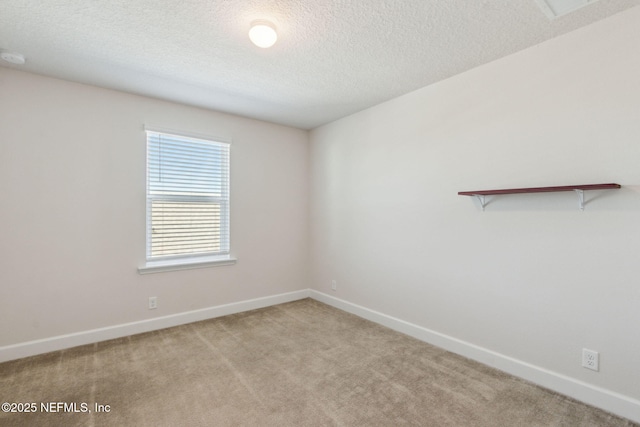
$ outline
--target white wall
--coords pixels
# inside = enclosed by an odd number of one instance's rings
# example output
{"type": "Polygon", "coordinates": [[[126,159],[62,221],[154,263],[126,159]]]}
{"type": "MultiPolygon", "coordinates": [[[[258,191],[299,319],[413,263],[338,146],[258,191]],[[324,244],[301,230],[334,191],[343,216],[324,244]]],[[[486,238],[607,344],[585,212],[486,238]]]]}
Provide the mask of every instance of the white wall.
{"type": "Polygon", "coordinates": [[[308,132],[300,130],[132,95],[0,68],[0,347],[133,322],[294,291],[308,288],[308,132]],[[145,124],[232,139],[231,251],[238,259],[237,265],[144,275],[136,273],[145,259],[145,124]],[[148,296],[158,296],[159,309],[151,311],[147,309],[148,296]]]}
{"type": "Polygon", "coordinates": [[[312,275],[313,289],[487,350],[527,365],[616,393],[637,403],[640,396],[640,128],[640,7],[636,7],[622,14],[311,131],[311,181],[312,275]],[[484,213],[473,199],[456,195],[458,191],[612,182],[623,184],[622,190],[586,192],[586,211],[579,211],[576,194],[563,193],[502,196],[492,198],[484,213]],[[582,347],[600,351],[601,372],[588,371],[580,366],[582,347]],[[337,279],[337,292],[330,291],[330,279],[337,279]]]}

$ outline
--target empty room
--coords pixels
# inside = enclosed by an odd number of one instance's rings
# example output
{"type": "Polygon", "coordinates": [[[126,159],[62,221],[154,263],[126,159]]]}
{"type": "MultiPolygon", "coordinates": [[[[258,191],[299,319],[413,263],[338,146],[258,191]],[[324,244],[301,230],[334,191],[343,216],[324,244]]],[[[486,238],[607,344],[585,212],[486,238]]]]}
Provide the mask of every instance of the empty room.
{"type": "Polygon", "coordinates": [[[264,0],[166,0],[160,1],[0,0],[0,426],[640,426],[640,0],[264,0]]]}

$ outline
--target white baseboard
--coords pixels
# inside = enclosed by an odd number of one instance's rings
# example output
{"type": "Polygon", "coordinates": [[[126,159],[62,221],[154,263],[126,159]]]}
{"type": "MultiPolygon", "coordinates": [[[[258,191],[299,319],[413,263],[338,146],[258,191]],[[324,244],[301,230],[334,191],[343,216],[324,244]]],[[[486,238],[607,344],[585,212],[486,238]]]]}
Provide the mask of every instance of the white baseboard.
{"type": "Polygon", "coordinates": [[[309,297],[342,310],[390,328],[428,343],[524,379],[544,387],[636,422],[640,423],[640,401],[627,396],[580,381],[575,379],[492,351],[435,331],[419,326],[314,290],[310,290],[309,297]]]}
{"type": "Polygon", "coordinates": [[[293,301],[309,297],[309,289],[298,291],[222,305],[140,321],[74,333],[0,347],[0,362],[2,362],[93,343],[171,327],[246,311],[293,301]]]}
{"type": "Polygon", "coordinates": [[[561,374],[544,369],[449,336],[328,295],[314,290],[306,289],[300,291],[259,298],[135,322],[0,347],[0,362],[16,359],[151,331],[266,307],[310,297],[319,301],[447,350],[527,380],[539,385],[634,421],[640,423],[640,401],[621,394],[586,383],[561,374]]]}

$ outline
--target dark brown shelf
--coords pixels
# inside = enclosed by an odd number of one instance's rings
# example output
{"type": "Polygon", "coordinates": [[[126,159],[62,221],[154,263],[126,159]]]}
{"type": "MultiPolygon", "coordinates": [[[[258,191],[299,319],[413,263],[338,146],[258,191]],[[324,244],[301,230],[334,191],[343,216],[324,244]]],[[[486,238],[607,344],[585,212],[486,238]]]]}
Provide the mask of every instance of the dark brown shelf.
{"type": "Polygon", "coordinates": [[[580,190],[592,190],[615,189],[621,188],[621,184],[609,183],[607,184],[598,184],[576,185],[563,186],[545,187],[520,188],[516,189],[483,190],[473,191],[466,191],[458,192],[458,195],[471,196],[477,196],[509,194],[530,193],[553,192],[571,191],[580,190]]]}
{"type": "Polygon", "coordinates": [[[488,190],[466,191],[458,192],[458,195],[469,196],[475,196],[479,201],[483,211],[487,204],[485,196],[494,195],[519,194],[526,193],[560,192],[569,191],[574,191],[577,193],[580,210],[584,210],[584,200],[583,191],[590,190],[594,190],[617,189],[621,188],[621,184],[612,183],[598,184],[574,185],[564,186],[540,187],[510,189],[488,190]]]}

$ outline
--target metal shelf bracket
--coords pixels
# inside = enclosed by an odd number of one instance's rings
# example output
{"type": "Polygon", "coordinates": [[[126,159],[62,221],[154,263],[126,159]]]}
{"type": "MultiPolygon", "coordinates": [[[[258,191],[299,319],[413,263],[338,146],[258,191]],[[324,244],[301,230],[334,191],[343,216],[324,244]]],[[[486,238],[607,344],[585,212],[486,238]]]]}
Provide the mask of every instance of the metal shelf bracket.
{"type": "Polygon", "coordinates": [[[581,211],[584,211],[584,191],[580,189],[574,189],[575,193],[577,194],[578,198],[579,207],[581,211]]]}
{"type": "Polygon", "coordinates": [[[486,197],[485,195],[481,195],[477,194],[473,196],[476,197],[480,204],[483,212],[485,209],[485,207],[487,203],[486,201],[486,197]]]}

